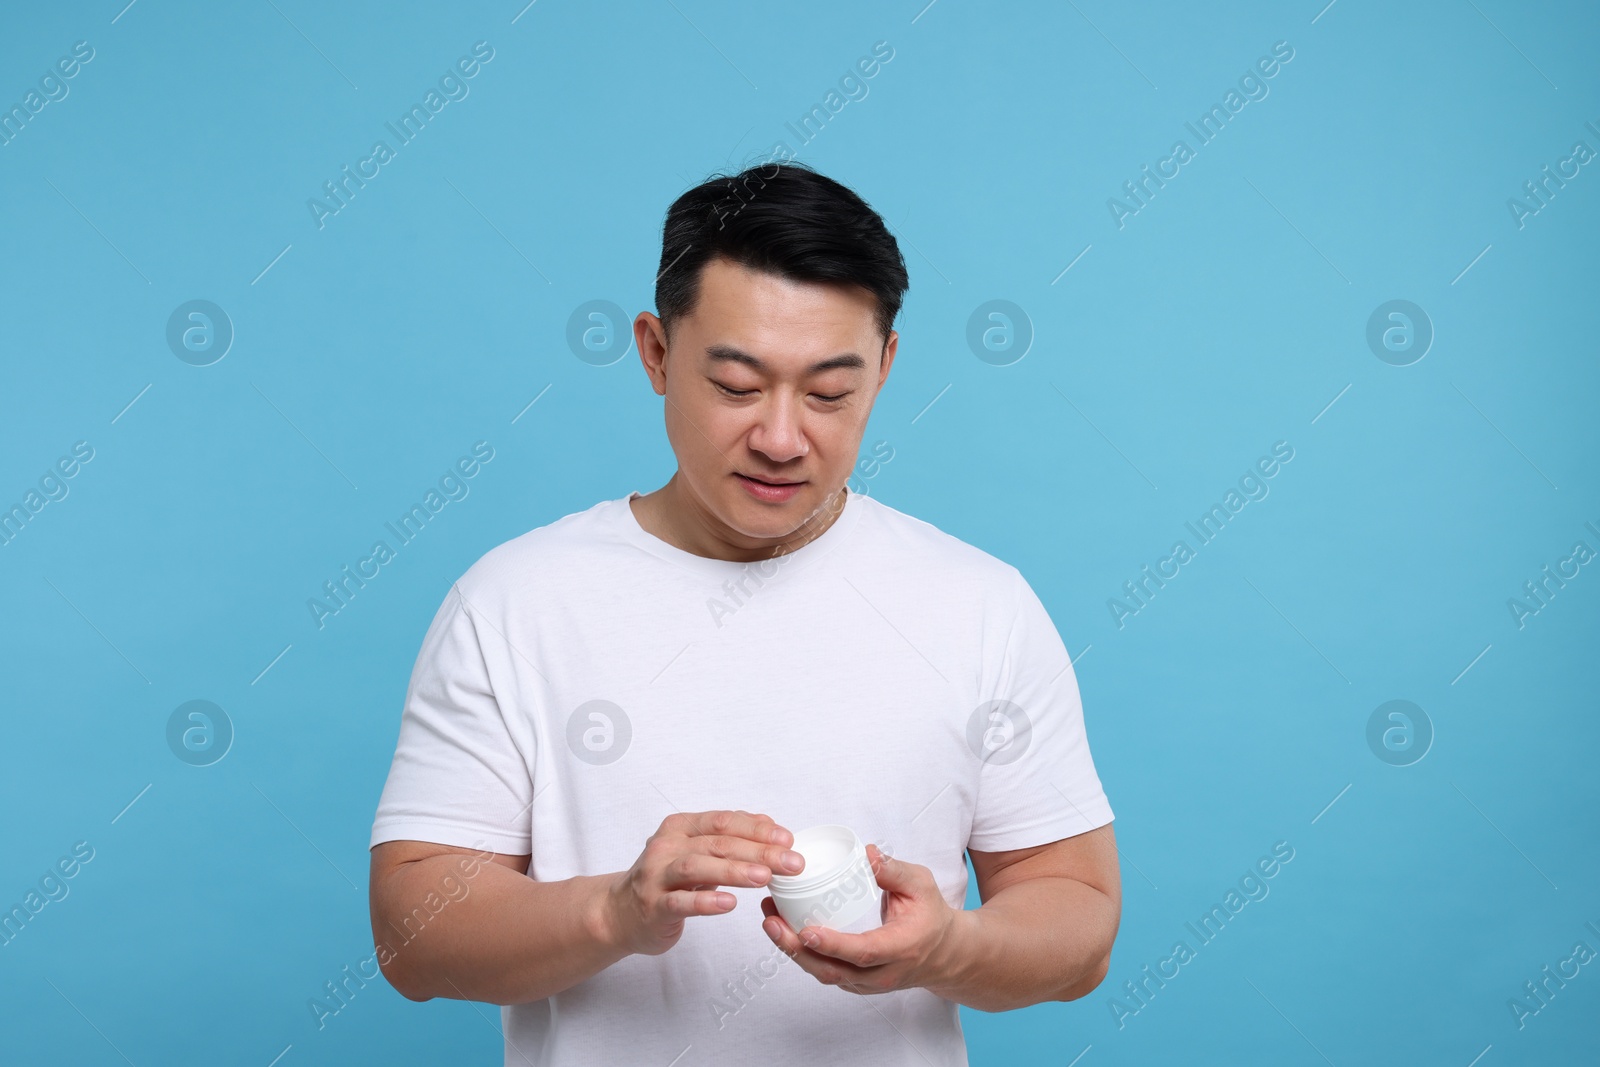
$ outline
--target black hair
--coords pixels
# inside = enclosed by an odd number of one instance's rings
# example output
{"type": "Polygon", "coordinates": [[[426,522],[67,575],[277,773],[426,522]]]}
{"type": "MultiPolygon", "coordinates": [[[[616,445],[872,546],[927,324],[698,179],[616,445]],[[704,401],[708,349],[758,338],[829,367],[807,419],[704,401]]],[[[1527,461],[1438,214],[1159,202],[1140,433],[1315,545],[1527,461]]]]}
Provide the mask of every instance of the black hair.
{"type": "Polygon", "coordinates": [[[750,167],[735,175],[718,174],[680,196],[669,208],[663,228],[661,267],[656,282],[656,305],[665,331],[678,316],[690,314],[696,303],[703,266],[717,256],[747,267],[798,281],[854,285],[874,293],[877,303],[876,324],[886,342],[910,282],[897,242],[879,215],[852,190],[792,159],[750,167]]]}

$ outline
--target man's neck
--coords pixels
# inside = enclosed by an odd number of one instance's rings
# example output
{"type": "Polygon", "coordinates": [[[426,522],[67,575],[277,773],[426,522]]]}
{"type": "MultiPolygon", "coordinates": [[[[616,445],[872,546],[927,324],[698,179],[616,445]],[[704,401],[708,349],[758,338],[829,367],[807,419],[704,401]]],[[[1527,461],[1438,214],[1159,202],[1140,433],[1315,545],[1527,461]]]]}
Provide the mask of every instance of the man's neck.
{"type": "Polygon", "coordinates": [[[676,472],[666,485],[652,493],[632,498],[629,503],[636,519],[645,531],[675,547],[695,555],[736,562],[753,562],[776,557],[795,551],[824,534],[841,515],[848,498],[848,488],[843,486],[833,493],[792,531],[770,541],[750,540],[731,530],[686,490],[676,472]]]}

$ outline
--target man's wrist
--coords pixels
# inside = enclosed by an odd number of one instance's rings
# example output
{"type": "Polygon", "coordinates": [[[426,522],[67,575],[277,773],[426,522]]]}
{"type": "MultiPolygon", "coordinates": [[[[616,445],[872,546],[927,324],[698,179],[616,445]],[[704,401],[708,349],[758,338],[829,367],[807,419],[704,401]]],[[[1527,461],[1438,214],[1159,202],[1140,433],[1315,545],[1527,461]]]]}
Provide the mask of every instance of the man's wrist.
{"type": "Polygon", "coordinates": [[[983,944],[981,927],[982,919],[979,910],[953,909],[946,932],[928,959],[928,980],[921,984],[931,992],[950,1000],[961,1002],[961,994],[968,989],[973,976],[978,969],[983,944]]]}
{"type": "Polygon", "coordinates": [[[584,926],[593,941],[603,946],[619,958],[630,953],[623,942],[623,938],[614,903],[614,891],[617,879],[616,874],[594,877],[589,897],[589,906],[585,909],[584,926]]]}

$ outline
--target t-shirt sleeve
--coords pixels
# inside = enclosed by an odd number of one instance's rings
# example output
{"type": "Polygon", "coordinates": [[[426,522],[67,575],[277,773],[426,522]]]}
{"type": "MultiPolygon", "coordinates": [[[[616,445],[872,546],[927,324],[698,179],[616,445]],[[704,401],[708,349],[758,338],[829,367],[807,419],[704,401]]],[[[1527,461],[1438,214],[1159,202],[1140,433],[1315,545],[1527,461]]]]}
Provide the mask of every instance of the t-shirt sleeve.
{"type": "Polygon", "coordinates": [[[1047,611],[1021,574],[1014,569],[1014,613],[991,699],[981,706],[969,732],[969,741],[981,759],[977,799],[968,845],[978,851],[1005,851],[1036,846],[1077,835],[1110,823],[1114,817],[1094,766],[1085,729],[1080,694],[1069,655],[1047,611]]]}
{"type": "Polygon", "coordinates": [[[390,840],[416,840],[523,856],[531,852],[530,811],[532,802],[534,753],[521,747],[494,692],[473,615],[458,587],[453,586],[427,631],[408,686],[395,754],[378,807],[369,847],[390,840]]]}

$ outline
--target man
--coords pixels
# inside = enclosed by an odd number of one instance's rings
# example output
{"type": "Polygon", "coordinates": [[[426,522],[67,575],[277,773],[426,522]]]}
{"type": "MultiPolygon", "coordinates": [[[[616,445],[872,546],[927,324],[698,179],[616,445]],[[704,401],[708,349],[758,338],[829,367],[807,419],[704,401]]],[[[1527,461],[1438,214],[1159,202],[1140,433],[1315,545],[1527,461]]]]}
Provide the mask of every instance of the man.
{"type": "Polygon", "coordinates": [[[454,585],[429,627],[409,686],[398,744],[372,834],[371,907],[382,972],[407,998],[455,997],[503,1004],[507,1065],[822,1064],[966,1064],[957,1004],[991,1012],[1086,995],[1104,978],[1120,914],[1120,882],[1109,808],[1089,753],[1073,667],[1043,606],[1016,568],[846,486],[871,409],[898,351],[893,322],[908,284],[903,258],[879,216],[849,189],[798,164],[775,163],[689,190],[667,212],[656,305],[633,324],[642,362],[664,410],[678,471],[656,492],[603,502],[492,549],[454,585]],[[864,842],[884,897],[882,927],[862,933],[787,926],[764,891],[772,876],[800,870],[792,831],[830,822],[850,826],[864,842]],[[983,906],[965,911],[966,853],[970,854],[983,906]]]}

